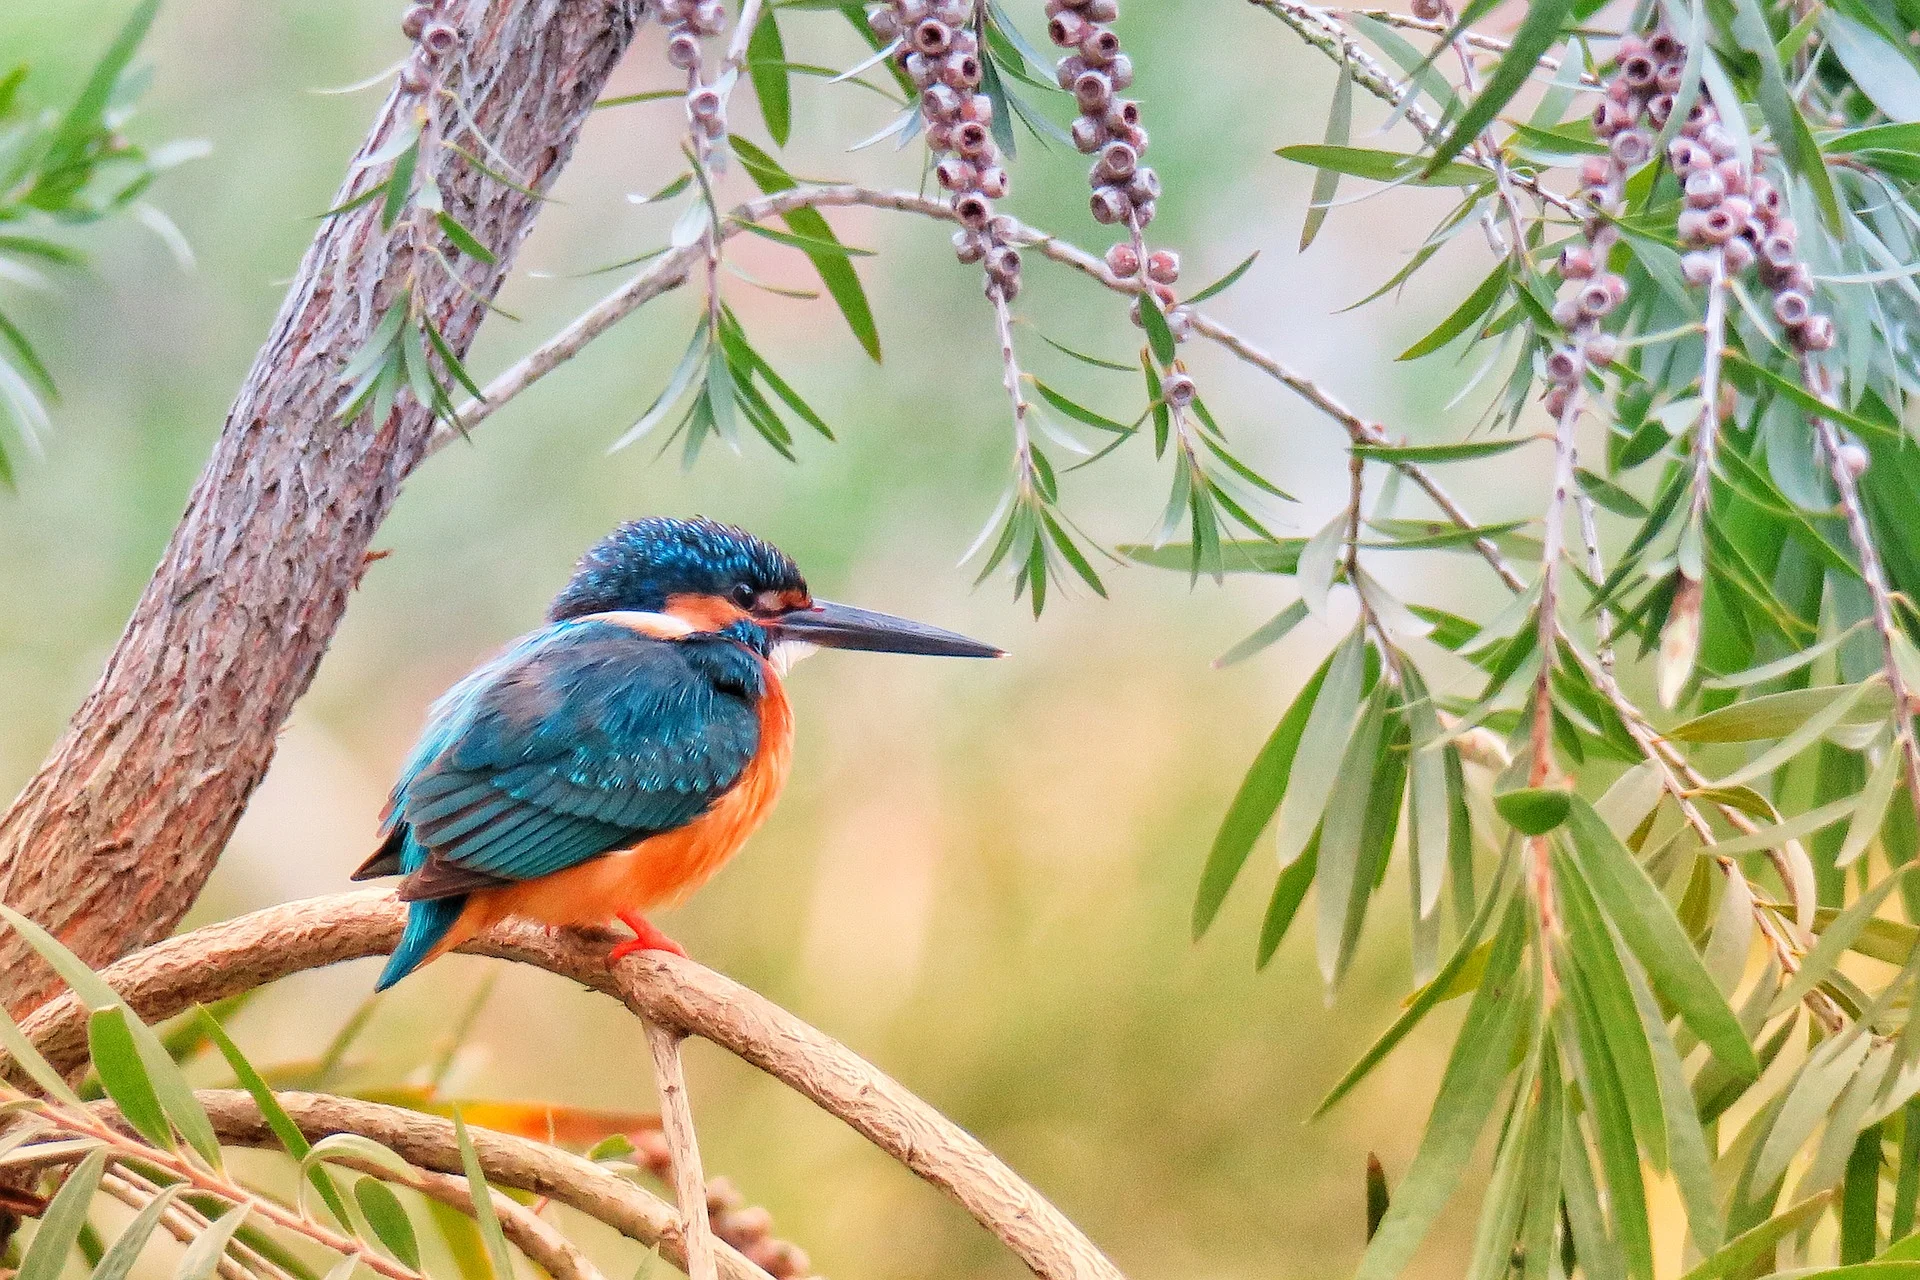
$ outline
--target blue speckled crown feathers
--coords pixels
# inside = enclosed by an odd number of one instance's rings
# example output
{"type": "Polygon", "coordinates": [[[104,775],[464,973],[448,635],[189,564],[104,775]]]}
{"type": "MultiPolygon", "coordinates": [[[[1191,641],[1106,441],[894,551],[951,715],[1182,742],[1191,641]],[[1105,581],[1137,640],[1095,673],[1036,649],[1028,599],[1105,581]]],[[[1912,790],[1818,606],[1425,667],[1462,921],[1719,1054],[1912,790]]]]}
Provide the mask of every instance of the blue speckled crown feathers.
{"type": "Polygon", "coordinates": [[[703,518],[648,517],[621,525],[585,553],[565,589],[554,599],[547,616],[554,621],[617,609],[660,611],[673,594],[726,596],[736,584],[746,583],[756,591],[806,591],[806,584],[794,562],[778,548],[734,526],[703,518]]]}

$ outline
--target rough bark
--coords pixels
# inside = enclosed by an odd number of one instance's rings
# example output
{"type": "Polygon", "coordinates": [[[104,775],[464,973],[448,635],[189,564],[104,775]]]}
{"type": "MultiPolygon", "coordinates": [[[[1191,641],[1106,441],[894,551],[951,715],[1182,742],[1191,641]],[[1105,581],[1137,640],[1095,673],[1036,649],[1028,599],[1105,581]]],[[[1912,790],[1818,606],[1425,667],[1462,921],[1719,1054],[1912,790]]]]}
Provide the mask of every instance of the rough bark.
{"type": "MultiPolygon", "coordinates": [[[[386,420],[337,421],[341,369],[360,347],[414,264],[381,230],[379,200],[322,223],[172,538],[101,677],[37,774],[0,822],[0,898],[43,923],[90,964],[102,965],[170,933],[196,898],[273,754],[276,734],[312,679],[364,568],[370,540],[432,436],[431,416],[406,393],[386,420]]],[[[631,39],[642,0],[458,0],[450,6],[466,38],[466,74],[457,88],[479,126],[528,187],[543,192],[564,166],[602,85],[631,39]]],[[[471,296],[431,265],[421,268],[428,311],[455,349],[465,352],[491,298],[538,214],[538,202],[455,161],[437,173],[448,206],[498,257],[495,267],[464,259],[471,296]]],[[[50,973],[10,933],[0,940],[0,998],[18,1014],[50,992],[50,973]]],[[[387,101],[358,156],[373,155],[406,119],[411,102],[397,93],[387,101]]],[[[355,165],[341,191],[342,201],[382,175],[355,165]]]]}

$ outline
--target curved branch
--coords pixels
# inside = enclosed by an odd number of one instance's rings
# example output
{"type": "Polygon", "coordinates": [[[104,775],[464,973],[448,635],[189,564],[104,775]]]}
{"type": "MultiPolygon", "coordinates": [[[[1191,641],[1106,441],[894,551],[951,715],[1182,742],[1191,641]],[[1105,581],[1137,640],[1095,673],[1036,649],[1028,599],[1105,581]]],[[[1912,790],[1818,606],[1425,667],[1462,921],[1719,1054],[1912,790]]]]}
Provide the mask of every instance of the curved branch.
{"type": "MultiPolygon", "coordinates": [[[[492,931],[461,949],[533,965],[621,1000],[633,1013],[650,1022],[707,1039],[787,1084],[963,1206],[1044,1280],[1121,1280],[1121,1273],[1064,1215],[969,1134],[849,1049],[739,984],[690,961],[662,953],[640,953],[609,970],[604,943],[511,924],[492,931]]],[[[388,890],[370,890],[285,904],[168,939],[107,968],[101,975],[149,1023],[310,968],[389,952],[400,935],[405,912],[388,890]]],[[[69,995],[50,1001],[22,1025],[25,1032],[58,1069],[67,1070],[86,1060],[86,1010],[69,995]]]]}

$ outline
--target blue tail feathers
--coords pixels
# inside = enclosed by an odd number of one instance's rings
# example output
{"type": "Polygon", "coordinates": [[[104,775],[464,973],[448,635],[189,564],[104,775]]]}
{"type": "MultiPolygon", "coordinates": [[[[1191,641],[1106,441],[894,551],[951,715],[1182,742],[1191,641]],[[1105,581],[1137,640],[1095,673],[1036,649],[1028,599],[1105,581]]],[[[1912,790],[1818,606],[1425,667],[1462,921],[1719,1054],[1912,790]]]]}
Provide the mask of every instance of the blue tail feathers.
{"type": "MultiPolygon", "coordinates": [[[[410,973],[426,960],[433,949],[450,931],[466,906],[466,895],[409,902],[409,916],[400,942],[391,955],[375,986],[376,992],[385,990],[410,973]]],[[[401,870],[410,873],[426,862],[427,852],[408,831],[400,851],[401,870]]]]}

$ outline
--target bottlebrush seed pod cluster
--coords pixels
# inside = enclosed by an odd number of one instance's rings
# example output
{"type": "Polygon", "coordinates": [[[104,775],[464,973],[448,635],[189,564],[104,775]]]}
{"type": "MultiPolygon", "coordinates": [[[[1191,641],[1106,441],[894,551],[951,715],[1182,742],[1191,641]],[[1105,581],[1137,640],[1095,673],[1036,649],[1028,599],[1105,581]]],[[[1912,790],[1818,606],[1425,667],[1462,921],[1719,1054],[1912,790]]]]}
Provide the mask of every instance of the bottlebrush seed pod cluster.
{"type": "Polygon", "coordinates": [[[1009,242],[1013,220],[993,214],[992,202],[1006,195],[1010,184],[992,135],[993,100],[978,91],[983,76],[979,38],[970,24],[975,12],[972,0],[890,0],[867,9],[869,26],[880,39],[899,43],[896,61],[920,94],[919,106],[929,146],[937,160],[933,175],[948,196],[961,228],[952,236],[956,255],[963,264],[984,263],[987,292],[1010,302],[1020,289],[1020,254],[1009,242]]]}
{"type": "MultiPolygon", "coordinates": [[[[697,77],[702,61],[701,38],[721,34],[726,28],[727,12],[720,0],[656,0],[655,11],[669,33],[665,54],[669,64],[697,77]]],[[[686,109],[691,127],[697,135],[711,141],[726,133],[725,100],[718,90],[710,86],[693,85],[686,96],[686,109]]]]}
{"type": "Polygon", "coordinates": [[[441,65],[462,44],[458,27],[443,17],[439,3],[415,3],[404,12],[401,23],[402,32],[415,46],[399,74],[399,86],[410,94],[423,94],[438,80],[441,65]]]}
{"type": "MultiPolygon", "coordinates": [[[[1089,172],[1091,216],[1100,224],[1128,227],[1129,240],[1114,244],[1105,257],[1110,270],[1123,279],[1145,279],[1169,317],[1176,338],[1186,338],[1191,318],[1177,307],[1178,254],[1163,250],[1145,254],[1145,262],[1134,237],[1153,220],[1161,187],[1156,172],[1143,162],[1149,141],[1137,101],[1119,96],[1134,83],[1133,64],[1110,25],[1118,18],[1118,0],[1047,0],[1048,34],[1055,45],[1069,51],[1056,65],[1059,86],[1073,93],[1079,112],[1070,133],[1077,150],[1094,158],[1089,172]]],[[[1138,302],[1134,305],[1134,321],[1139,324],[1138,302]]]]}

